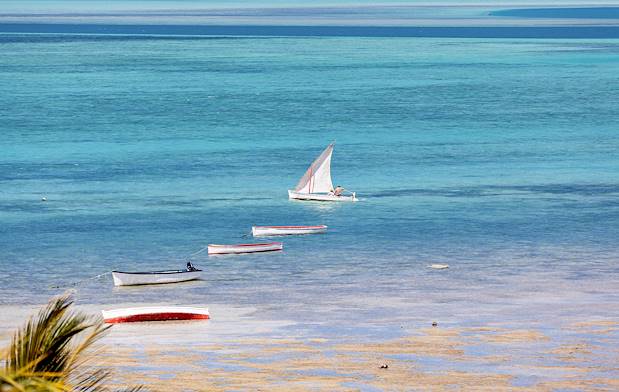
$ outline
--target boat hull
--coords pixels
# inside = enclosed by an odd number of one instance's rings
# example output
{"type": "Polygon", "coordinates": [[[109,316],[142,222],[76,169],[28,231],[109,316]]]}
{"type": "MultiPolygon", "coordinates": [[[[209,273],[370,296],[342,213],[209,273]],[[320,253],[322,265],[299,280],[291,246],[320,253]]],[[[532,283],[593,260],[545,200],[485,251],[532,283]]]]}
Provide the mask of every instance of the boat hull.
{"type": "Polygon", "coordinates": [[[327,226],[323,225],[319,225],[315,226],[252,226],[252,235],[256,237],[263,236],[297,235],[314,234],[325,233],[327,230],[327,226]]]}
{"type": "Polygon", "coordinates": [[[358,201],[354,192],[351,196],[344,196],[346,195],[339,196],[323,193],[301,193],[290,190],[288,190],[289,198],[290,199],[308,201],[320,201],[343,202],[354,202],[358,201]]]}
{"type": "Polygon", "coordinates": [[[208,245],[208,254],[214,254],[212,255],[223,254],[230,254],[253,253],[262,252],[277,251],[281,251],[283,248],[283,243],[279,242],[274,242],[270,243],[250,244],[223,245],[219,245],[213,244],[208,245]]]}
{"type": "Polygon", "coordinates": [[[190,271],[180,270],[178,271],[167,271],[145,272],[129,272],[113,271],[112,274],[115,287],[116,286],[144,285],[153,284],[164,284],[181,282],[193,280],[200,278],[202,270],[190,271]]]}
{"type": "Polygon", "coordinates": [[[175,306],[154,306],[152,307],[144,307],[126,308],[110,310],[103,310],[102,315],[105,323],[115,323],[134,322],[155,321],[186,320],[200,320],[209,319],[210,315],[207,308],[202,308],[175,306]]]}

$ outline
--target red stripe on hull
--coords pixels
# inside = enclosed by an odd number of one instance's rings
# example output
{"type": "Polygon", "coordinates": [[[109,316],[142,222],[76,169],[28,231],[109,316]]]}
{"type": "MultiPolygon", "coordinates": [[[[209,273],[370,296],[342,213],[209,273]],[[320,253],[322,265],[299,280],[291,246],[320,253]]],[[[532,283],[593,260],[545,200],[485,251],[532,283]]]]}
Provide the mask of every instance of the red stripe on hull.
{"type": "Polygon", "coordinates": [[[281,229],[279,228],[288,229],[314,229],[325,228],[327,227],[323,225],[320,225],[316,226],[254,226],[257,228],[266,229],[270,228],[281,229]]]}
{"type": "Polygon", "coordinates": [[[210,319],[209,315],[203,314],[181,313],[169,312],[164,313],[153,313],[143,314],[105,319],[105,323],[114,323],[133,322],[156,321],[183,320],[210,319]]]}
{"type": "Polygon", "coordinates": [[[284,249],[280,248],[276,248],[278,249],[271,249],[247,251],[235,251],[219,252],[213,253],[209,252],[208,254],[213,255],[237,254],[261,253],[268,252],[274,252],[281,251],[284,249]]]}
{"type": "Polygon", "coordinates": [[[271,243],[265,243],[245,244],[234,244],[226,245],[214,244],[208,245],[208,246],[216,248],[233,247],[258,247],[267,246],[282,245],[282,243],[280,242],[273,242],[271,243]]]}
{"type": "Polygon", "coordinates": [[[280,242],[272,242],[274,243],[269,243],[251,244],[243,244],[233,245],[231,246],[249,247],[256,247],[265,246],[278,245],[283,244],[280,242]]]}

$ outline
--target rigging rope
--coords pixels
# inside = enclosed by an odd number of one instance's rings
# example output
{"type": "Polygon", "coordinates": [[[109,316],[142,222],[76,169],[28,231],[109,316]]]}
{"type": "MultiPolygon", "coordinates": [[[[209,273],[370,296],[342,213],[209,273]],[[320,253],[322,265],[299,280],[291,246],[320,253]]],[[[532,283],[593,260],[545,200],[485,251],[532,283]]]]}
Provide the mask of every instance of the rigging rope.
{"type": "Polygon", "coordinates": [[[186,260],[190,259],[190,258],[199,254],[208,249],[208,245],[205,247],[204,247],[198,251],[193,253],[186,257],[186,260]]]}
{"type": "Polygon", "coordinates": [[[75,282],[69,284],[65,286],[57,285],[51,286],[51,288],[73,287],[88,281],[97,279],[106,275],[112,272],[112,270],[110,270],[92,277],[88,278],[75,282]]]}

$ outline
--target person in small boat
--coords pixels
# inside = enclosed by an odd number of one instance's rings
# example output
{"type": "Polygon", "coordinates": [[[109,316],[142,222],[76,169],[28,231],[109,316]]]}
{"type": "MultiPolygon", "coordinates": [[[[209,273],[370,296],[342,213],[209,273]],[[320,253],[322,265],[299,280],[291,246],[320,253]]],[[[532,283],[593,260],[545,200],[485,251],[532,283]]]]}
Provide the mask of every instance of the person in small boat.
{"type": "Polygon", "coordinates": [[[186,267],[187,271],[196,271],[197,269],[193,266],[191,262],[187,262],[187,266],[186,267]]]}
{"type": "Polygon", "coordinates": [[[334,196],[341,196],[344,191],[344,188],[339,185],[332,191],[332,192],[334,196]]]}

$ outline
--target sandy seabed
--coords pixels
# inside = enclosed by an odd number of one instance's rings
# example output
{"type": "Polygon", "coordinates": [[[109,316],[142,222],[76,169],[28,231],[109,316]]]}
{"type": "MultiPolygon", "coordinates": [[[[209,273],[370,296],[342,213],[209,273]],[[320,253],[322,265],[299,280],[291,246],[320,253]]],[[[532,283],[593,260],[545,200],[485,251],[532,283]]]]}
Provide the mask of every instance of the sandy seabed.
{"type": "Polygon", "coordinates": [[[141,384],[153,391],[183,390],[188,391],[449,391],[459,390],[482,391],[554,391],[558,390],[599,391],[619,391],[619,350],[614,344],[604,345],[604,341],[614,341],[619,331],[619,321],[599,320],[568,324],[561,332],[571,335],[570,342],[557,341],[540,331],[502,328],[494,326],[471,328],[445,328],[440,325],[407,332],[404,337],[381,341],[354,341],[340,342],[336,339],[312,338],[293,339],[281,338],[259,338],[237,339],[211,344],[173,344],[167,342],[129,343],[113,332],[101,356],[103,363],[116,369],[115,384],[122,385],[141,384]]]}

